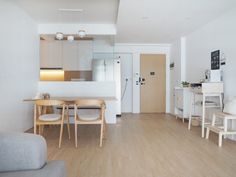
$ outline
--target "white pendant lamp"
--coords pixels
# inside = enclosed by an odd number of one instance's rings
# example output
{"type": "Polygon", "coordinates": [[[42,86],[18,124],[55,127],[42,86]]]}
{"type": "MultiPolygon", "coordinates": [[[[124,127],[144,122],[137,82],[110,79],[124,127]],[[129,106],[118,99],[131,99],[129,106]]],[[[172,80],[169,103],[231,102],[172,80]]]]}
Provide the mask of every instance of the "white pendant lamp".
{"type": "Polygon", "coordinates": [[[79,29],[78,34],[80,38],[84,38],[86,35],[86,34],[85,30],[80,30],[79,29]]]}
{"type": "Polygon", "coordinates": [[[61,40],[65,37],[64,36],[63,33],[59,32],[57,32],[56,35],[56,39],[61,40]]]}

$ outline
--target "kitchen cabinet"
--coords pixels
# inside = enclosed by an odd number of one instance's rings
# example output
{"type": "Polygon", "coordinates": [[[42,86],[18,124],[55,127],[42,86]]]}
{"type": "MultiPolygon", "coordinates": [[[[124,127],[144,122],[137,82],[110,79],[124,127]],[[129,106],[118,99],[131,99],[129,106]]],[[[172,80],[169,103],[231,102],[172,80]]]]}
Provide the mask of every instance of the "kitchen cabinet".
{"type": "Polygon", "coordinates": [[[62,50],[63,50],[62,54],[63,62],[63,70],[70,71],[74,71],[78,70],[78,56],[77,52],[78,54],[77,43],[79,42],[75,41],[71,42],[63,41],[63,46],[62,50]]]}
{"type": "Polygon", "coordinates": [[[91,70],[92,66],[93,50],[92,40],[86,41],[71,41],[73,42],[65,41],[57,41],[53,40],[55,41],[41,41],[40,52],[40,67],[47,68],[63,68],[63,70],[70,71],[86,71],[91,70]]]}
{"type": "Polygon", "coordinates": [[[63,67],[62,58],[62,45],[61,41],[45,41],[41,40],[40,43],[40,68],[61,68],[63,67]]]}
{"type": "Polygon", "coordinates": [[[63,69],[69,71],[84,71],[91,70],[91,63],[93,55],[92,52],[93,48],[92,47],[92,41],[72,41],[74,42],[63,41],[63,50],[62,54],[63,62],[63,69]]]}

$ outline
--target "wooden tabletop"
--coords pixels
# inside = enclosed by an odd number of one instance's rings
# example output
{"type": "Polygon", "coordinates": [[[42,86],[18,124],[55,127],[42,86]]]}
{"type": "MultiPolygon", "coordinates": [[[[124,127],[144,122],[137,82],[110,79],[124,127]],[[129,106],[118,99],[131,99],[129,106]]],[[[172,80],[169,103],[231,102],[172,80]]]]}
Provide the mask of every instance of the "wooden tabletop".
{"type": "MultiPolygon", "coordinates": [[[[100,99],[106,101],[115,101],[118,99],[114,97],[52,97],[49,99],[54,100],[60,100],[69,102],[73,102],[80,99],[100,99]]],[[[27,99],[22,100],[24,101],[34,101],[42,99],[43,98],[31,98],[27,99]]]]}

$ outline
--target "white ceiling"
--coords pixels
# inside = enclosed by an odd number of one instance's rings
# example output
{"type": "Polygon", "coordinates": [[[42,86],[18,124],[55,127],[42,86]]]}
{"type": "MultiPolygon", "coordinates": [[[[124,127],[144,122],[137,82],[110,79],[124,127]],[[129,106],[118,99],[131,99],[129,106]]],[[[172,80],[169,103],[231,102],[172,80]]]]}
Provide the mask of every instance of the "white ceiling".
{"type": "Polygon", "coordinates": [[[100,24],[105,23],[112,24],[116,24],[117,30],[116,42],[123,43],[170,43],[178,38],[187,34],[208,23],[234,7],[236,7],[236,0],[10,0],[15,2],[29,14],[37,23],[79,23],[100,24]],[[65,12],[58,12],[58,8],[75,8],[84,9],[83,13],[65,12]]]}
{"type": "Polygon", "coordinates": [[[117,25],[117,33],[116,42],[141,43],[168,43],[173,42],[177,38],[181,36],[185,35],[193,31],[207,23],[216,18],[236,5],[236,0],[120,0],[120,4],[119,9],[117,25]]]}
{"type": "Polygon", "coordinates": [[[114,23],[116,22],[118,6],[118,0],[11,0],[14,1],[30,15],[36,22],[41,23],[100,23],[98,24],[107,23],[114,23]],[[83,9],[83,12],[61,12],[57,10],[62,8],[73,9],[83,9]]]}

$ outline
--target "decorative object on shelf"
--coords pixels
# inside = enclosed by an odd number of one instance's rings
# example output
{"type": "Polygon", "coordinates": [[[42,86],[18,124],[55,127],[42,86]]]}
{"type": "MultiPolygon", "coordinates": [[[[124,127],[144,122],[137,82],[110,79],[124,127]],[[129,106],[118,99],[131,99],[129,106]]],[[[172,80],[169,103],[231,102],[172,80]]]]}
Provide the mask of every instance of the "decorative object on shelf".
{"type": "Polygon", "coordinates": [[[184,81],[181,83],[183,87],[189,87],[190,83],[185,81],[184,81]]]}
{"type": "Polygon", "coordinates": [[[71,42],[74,41],[74,36],[70,35],[68,37],[67,35],[67,40],[71,42]]]}
{"type": "Polygon", "coordinates": [[[56,35],[56,39],[61,40],[64,38],[64,34],[61,32],[57,32],[56,35]]]}
{"type": "Polygon", "coordinates": [[[200,122],[199,118],[193,118],[191,122],[191,125],[196,127],[199,126],[200,126],[200,122]]]}

